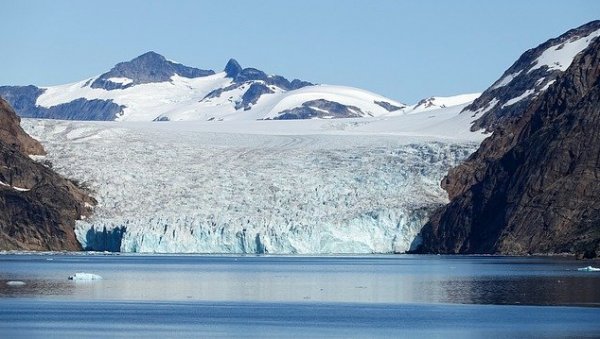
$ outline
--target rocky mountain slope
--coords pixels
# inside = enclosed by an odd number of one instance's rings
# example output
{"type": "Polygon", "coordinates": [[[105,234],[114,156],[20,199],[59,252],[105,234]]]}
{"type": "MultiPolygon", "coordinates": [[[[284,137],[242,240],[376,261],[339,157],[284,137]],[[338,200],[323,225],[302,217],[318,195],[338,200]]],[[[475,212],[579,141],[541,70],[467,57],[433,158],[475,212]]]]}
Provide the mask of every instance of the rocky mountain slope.
{"type": "Polygon", "coordinates": [[[75,220],[90,214],[90,206],[96,202],[72,182],[61,177],[49,168],[32,160],[30,154],[44,154],[44,150],[40,144],[25,133],[19,125],[19,119],[6,101],[0,98],[0,250],[14,250],[18,249],[35,250],[77,250],[81,248],[75,237],[74,230],[75,220]]]}
{"type": "Polygon", "coordinates": [[[4,143],[6,147],[11,147],[25,154],[38,155],[43,155],[45,152],[42,146],[39,142],[28,135],[20,126],[20,120],[6,101],[0,98],[0,141],[4,143]]]}
{"type": "Polygon", "coordinates": [[[533,101],[543,94],[569,66],[576,55],[587,47],[594,38],[600,36],[600,21],[593,21],[574,29],[570,30],[558,37],[547,41],[536,47],[525,52],[498,80],[470,105],[466,107],[463,113],[472,115],[478,118],[474,124],[473,129],[486,129],[490,131],[502,121],[520,117],[529,105],[533,101]]]}
{"type": "MultiPolygon", "coordinates": [[[[538,253],[577,253],[593,256],[600,254],[600,108],[600,39],[593,40],[589,37],[598,34],[599,22],[593,22],[569,33],[548,45],[554,46],[559,42],[564,50],[571,43],[585,44],[585,48],[573,60],[554,65],[561,69],[570,66],[565,70],[554,74],[552,82],[519,113],[512,114],[521,118],[496,120],[494,132],[466,162],[451,171],[443,183],[452,201],[435,214],[423,230],[423,251],[442,253],[498,253],[515,254],[538,253]]],[[[519,89],[521,84],[499,81],[487,93],[493,93],[500,84],[508,91],[514,86],[519,89]]],[[[532,57],[540,53],[529,51],[532,57]]],[[[505,75],[515,73],[509,69],[505,75]]]]}
{"type": "Polygon", "coordinates": [[[238,62],[232,59],[227,64],[222,72],[198,69],[173,62],[154,52],[148,52],[129,61],[120,63],[104,74],[70,84],[47,87],[25,86],[0,86],[0,93],[15,109],[21,117],[46,118],[74,120],[164,121],[171,120],[262,120],[381,116],[402,109],[406,105],[373,93],[359,89],[339,86],[319,85],[296,79],[290,80],[278,75],[269,75],[255,68],[242,68],[238,62]]]}

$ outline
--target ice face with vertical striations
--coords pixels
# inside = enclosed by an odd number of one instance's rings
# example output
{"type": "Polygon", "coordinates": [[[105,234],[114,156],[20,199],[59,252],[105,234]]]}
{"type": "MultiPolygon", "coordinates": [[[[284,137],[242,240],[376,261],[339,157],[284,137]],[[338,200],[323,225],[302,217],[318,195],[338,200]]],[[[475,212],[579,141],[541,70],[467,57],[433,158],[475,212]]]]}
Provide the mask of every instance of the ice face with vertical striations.
{"type": "Polygon", "coordinates": [[[438,183],[449,169],[474,151],[483,136],[468,132],[470,122],[458,113],[462,107],[450,109],[387,118],[325,120],[230,122],[120,122],[76,122],[24,119],[23,124],[27,131],[42,141],[56,170],[87,184],[99,202],[92,217],[77,222],[76,235],[85,249],[131,252],[190,253],[386,253],[407,251],[419,241],[418,234],[430,211],[447,201],[447,196],[438,183]],[[457,138],[461,131],[470,136],[457,138]]]}

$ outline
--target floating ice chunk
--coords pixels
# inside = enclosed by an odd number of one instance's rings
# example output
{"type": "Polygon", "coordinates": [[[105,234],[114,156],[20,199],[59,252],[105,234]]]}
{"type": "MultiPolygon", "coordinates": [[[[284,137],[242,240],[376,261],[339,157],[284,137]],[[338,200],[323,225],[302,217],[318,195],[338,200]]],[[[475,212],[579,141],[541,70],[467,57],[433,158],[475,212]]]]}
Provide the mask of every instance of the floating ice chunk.
{"type": "Polygon", "coordinates": [[[600,272],[600,268],[592,267],[593,266],[588,266],[586,267],[576,269],[579,271],[592,272],[600,272]]]}
{"type": "Polygon", "coordinates": [[[24,286],[25,284],[25,282],[21,281],[8,281],[7,280],[6,285],[11,286],[17,286],[15,287],[24,286]]]}
{"type": "Polygon", "coordinates": [[[80,272],[79,273],[75,273],[75,274],[68,277],[69,280],[80,281],[102,280],[102,277],[98,275],[90,273],[86,273],[80,272]]]}

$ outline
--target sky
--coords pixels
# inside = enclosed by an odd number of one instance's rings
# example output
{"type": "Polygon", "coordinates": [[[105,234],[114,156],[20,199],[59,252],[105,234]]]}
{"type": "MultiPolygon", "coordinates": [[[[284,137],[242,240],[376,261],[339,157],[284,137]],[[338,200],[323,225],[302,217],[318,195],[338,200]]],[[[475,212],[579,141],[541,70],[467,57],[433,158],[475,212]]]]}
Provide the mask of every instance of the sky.
{"type": "Polygon", "coordinates": [[[123,0],[82,1],[76,0],[22,0],[3,1],[0,25],[3,47],[0,53],[0,85],[28,85],[48,86],[73,82],[106,72],[118,62],[126,61],[151,50],[183,64],[204,69],[222,70],[229,58],[234,58],[244,67],[255,67],[266,72],[318,83],[358,87],[410,104],[428,96],[445,96],[483,91],[498,78],[524,51],[585,23],[600,18],[600,1],[594,0],[445,0],[300,0],[296,1],[246,0],[231,1],[123,0]]]}

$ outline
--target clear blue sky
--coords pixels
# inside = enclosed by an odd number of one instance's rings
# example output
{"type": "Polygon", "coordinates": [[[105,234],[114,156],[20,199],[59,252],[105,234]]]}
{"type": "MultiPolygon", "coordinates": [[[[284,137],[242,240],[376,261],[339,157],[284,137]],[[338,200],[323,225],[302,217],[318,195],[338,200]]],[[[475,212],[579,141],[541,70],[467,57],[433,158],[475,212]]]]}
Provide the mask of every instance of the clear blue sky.
{"type": "Polygon", "coordinates": [[[165,1],[139,0],[132,1],[20,0],[2,2],[0,26],[3,47],[0,56],[0,84],[23,84],[52,85],[76,81],[105,72],[118,62],[126,61],[151,49],[186,65],[208,69],[221,70],[229,58],[234,57],[245,67],[256,67],[268,73],[315,82],[360,87],[410,104],[429,95],[448,95],[485,90],[524,51],[581,24],[600,18],[600,1],[594,0],[465,0],[461,1],[423,0],[378,0],[224,1],[165,1]]]}

